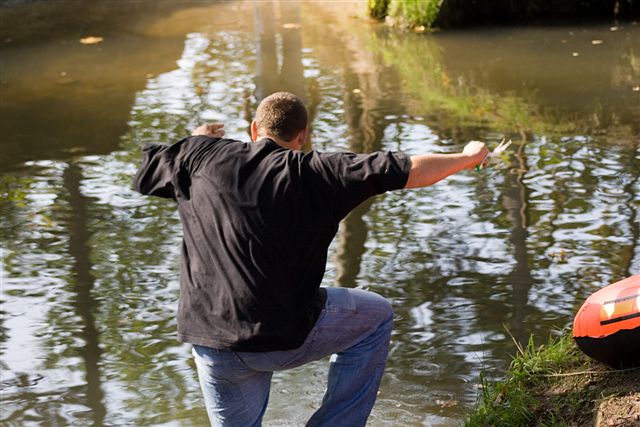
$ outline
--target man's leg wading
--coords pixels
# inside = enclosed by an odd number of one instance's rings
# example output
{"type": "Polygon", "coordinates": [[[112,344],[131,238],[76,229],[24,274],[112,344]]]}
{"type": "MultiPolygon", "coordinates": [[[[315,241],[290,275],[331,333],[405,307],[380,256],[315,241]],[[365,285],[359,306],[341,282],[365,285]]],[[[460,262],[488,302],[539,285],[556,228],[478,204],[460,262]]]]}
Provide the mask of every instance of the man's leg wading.
{"type": "Polygon", "coordinates": [[[199,346],[194,346],[193,353],[209,419],[212,426],[238,426],[247,427],[260,426],[268,402],[272,372],[260,372],[247,368],[240,360],[234,352],[217,350],[199,346]]]}
{"type": "Polygon", "coordinates": [[[308,421],[308,426],[364,426],[374,404],[387,357],[392,326],[393,314],[389,302],[377,294],[357,289],[327,288],[327,302],[316,324],[301,347],[293,350],[258,353],[218,351],[195,346],[194,354],[211,424],[215,426],[247,426],[260,425],[267,404],[272,372],[297,367],[332,354],[326,391],[321,406],[308,421]]]}

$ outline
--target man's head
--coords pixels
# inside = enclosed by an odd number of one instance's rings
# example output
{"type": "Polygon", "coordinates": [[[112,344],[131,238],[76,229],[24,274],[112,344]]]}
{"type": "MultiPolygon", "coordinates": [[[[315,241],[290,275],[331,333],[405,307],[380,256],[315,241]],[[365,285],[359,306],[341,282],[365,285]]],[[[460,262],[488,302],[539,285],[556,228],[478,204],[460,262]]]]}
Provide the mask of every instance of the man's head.
{"type": "Polygon", "coordinates": [[[277,92],[270,95],[261,101],[257,109],[254,121],[251,124],[251,136],[254,141],[266,137],[270,138],[280,145],[286,148],[297,149],[301,148],[306,138],[307,122],[307,111],[305,106],[301,99],[295,95],[287,92],[277,92]]]}

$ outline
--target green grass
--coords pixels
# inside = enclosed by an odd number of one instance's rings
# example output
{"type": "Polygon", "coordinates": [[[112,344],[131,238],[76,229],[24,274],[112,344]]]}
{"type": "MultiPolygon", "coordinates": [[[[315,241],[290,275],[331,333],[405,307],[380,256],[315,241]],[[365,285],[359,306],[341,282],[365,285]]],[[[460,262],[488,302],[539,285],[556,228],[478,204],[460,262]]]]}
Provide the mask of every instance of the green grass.
{"type": "MultiPolygon", "coordinates": [[[[481,393],[479,405],[464,425],[470,427],[493,425],[521,427],[532,424],[535,408],[541,403],[531,390],[546,386],[549,379],[547,375],[557,373],[569,366],[574,366],[577,359],[576,349],[570,336],[564,336],[559,339],[550,341],[547,345],[536,347],[531,337],[526,347],[520,347],[518,353],[513,359],[505,381],[493,385],[482,375],[480,382],[481,393]]],[[[559,417],[554,413],[549,413],[546,421],[551,425],[558,425],[559,417]]],[[[535,424],[544,425],[541,420],[537,420],[535,424]]]]}
{"type": "Polygon", "coordinates": [[[479,402],[465,423],[465,427],[483,427],[488,426],[503,427],[554,426],[582,425],[591,423],[599,401],[605,398],[632,394],[637,396],[640,391],[639,371],[617,371],[611,370],[585,356],[576,346],[570,334],[566,334],[558,338],[552,339],[546,344],[536,348],[531,337],[526,347],[518,347],[518,354],[514,357],[503,381],[492,383],[481,374],[479,402]]]}

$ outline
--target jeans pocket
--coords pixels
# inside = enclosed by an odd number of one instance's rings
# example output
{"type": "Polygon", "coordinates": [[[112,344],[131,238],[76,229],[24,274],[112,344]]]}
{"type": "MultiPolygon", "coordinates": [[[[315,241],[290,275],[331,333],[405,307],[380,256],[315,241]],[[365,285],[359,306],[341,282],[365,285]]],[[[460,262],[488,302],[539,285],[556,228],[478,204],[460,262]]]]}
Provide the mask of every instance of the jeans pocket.
{"type": "Polygon", "coordinates": [[[192,353],[198,364],[207,369],[210,376],[220,378],[236,375],[247,370],[248,368],[235,352],[227,350],[220,350],[202,346],[193,345],[192,353]]]}

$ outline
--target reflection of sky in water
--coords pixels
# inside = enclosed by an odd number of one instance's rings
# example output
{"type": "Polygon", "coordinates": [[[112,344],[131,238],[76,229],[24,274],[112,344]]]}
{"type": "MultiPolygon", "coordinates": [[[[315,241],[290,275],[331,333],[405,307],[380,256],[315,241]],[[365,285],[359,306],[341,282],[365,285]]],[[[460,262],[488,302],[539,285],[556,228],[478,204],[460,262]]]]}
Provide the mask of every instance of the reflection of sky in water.
{"type": "Polygon", "coordinates": [[[432,322],[433,312],[429,308],[430,302],[428,301],[416,307],[412,308],[410,311],[412,316],[415,323],[415,328],[416,332],[412,334],[415,338],[426,342],[433,338],[434,334],[430,331],[432,322]]]}

